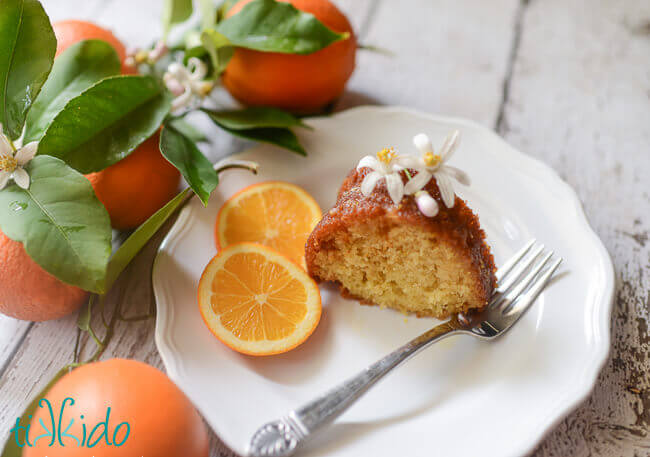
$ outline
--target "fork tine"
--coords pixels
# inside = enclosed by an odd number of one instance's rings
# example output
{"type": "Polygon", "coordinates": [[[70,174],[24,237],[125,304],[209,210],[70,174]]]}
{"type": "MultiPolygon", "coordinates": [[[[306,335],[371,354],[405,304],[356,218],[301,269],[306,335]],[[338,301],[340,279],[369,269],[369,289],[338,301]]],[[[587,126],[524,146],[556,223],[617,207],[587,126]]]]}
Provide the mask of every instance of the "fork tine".
{"type": "Polygon", "coordinates": [[[507,276],[498,287],[498,292],[504,294],[510,290],[521,278],[526,271],[532,266],[544,249],[544,245],[541,245],[533,251],[533,253],[524,260],[519,262],[507,276]]]}
{"type": "Polygon", "coordinates": [[[534,237],[522,248],[514,255],[500,268],[498,270],[495,275],[498,282],[500,282],[521,259],[525,254],[529,251],[536,241],[534,237]]]}
{"type": "Polygon", "coordinates": [[[552,276],[563,260],[562,258],[558,258],[535,282],[529,289],[516,300],[511,310],[507,311],[509,315],[523,315],[527,310],[535,301],[538,296],[545,287],[552,276]]]}
{"type": "Polygon", "coordinates": [[[513,301],[523,293],[526,289],[533,281],[537,275],[542,269],[552,256],[553,252],[551,251],[541,260],[534,265],[532,269],[528,272],[524,278],[517,283],[507,295],[504,300],[506,304],[504,311],[507,311],[513,301]]]}

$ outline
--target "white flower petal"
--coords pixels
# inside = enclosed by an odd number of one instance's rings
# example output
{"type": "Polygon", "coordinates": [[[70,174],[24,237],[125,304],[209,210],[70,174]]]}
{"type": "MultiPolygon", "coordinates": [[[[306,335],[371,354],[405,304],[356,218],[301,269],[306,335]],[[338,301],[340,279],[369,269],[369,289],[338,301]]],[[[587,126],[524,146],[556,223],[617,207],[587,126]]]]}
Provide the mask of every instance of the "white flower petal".
{"type": "Polygon", "coordinates": [[[0,133],[0,157],[12,157],[13,155],[13,149],[7,138],[4,134],[0,133]]]}
{"type": "Polygon", "coordinates": [[[418,172],[415,176],[408,181],[407,182],[404,187],[404,193],[408,195],[414,194],[422,189],[430,180],[432,176],[428,171],[424,170],[418,172]]]}
{"type": "Polygon", "coordinates": [[[192,93],[190,89],[186,88],[184,92],[173,100],[171,108],[172,111],[176,111],[180,109],[184,108],[190,104],[192,100],[192,93]]]}
{"type": "Polygon", "coordinates": [[[4,171],[0,171],[0,190],[2,190],[7,184],[11,176],[11,173],[4,171]]]}
{"type": "Polygon", "coordinates": [[[440,155],[442,158],[442,164],[449,160],[459,143],[460,137],[460,132],[457,130],[452,131],[446,138],[442,147],[440,151],[440,155]]]}
{"type": "Polygon", "coordinates": [[[174,78],[182,84],[183,84],[191,78],[191,75],[188,70],[184,66],[177,62],[173,62],[168,66],[167,70],[167,74],[174,78]]]}
{"type": "Polygon", "coordinates": [[[438,214],[439,210],[438,204],[434,198],[430,194],[425,191],[421,191],[416,194],[415,198],[418,208],[425,216],[430,217],[434,217],[438,214]]]}
{"type": "Polygon", "coordinates": [[[433,152],[433,147],[430,139],[425,133],[420,133],[413,138],[413,142],[415,146],[422,155],[429,152],[433,152]]]}
{"type": "Polygon", "coordinates": [[[164,40],[159,40],[151,51],[149,52],[148,57],[150,60],[155,61],[159,60],[163,55],[167,53],[168,49],[164,40]]]}
{"type": "Polygon", "coordinates": [[[364,156],[359,162],[357,166],[357,170],[366,167],[370,168],[376,171],[379,167],[380,164],[377,158],[373,156],[364,156]]]}
{"type": "Polygon", "coordinates": [[[400,175],[396,173],[392,174],[389,174],[385,176],[387,190],[394,204],[399,204],[403,197],[404,193],[404,185],[402,179],[400,175]]]}
{"type": "Polygon", "coordinates": [[[374,171],[367,175],[363,180],[360,187],[362,193],[366,198],[372,193],[377,183],[381,176],[378,172],[374,171]]]}
{"type": "Polygon", "coordinates": [[[165,73],[163,79],[166,86],[169,90],[174,96],[179,96],[185,91],[185,87],[170,73],[165,73]]]}
{"type": "Polygon", "coordinates": [[[191,87],[192,92],[197,95],[203,97],[205,92],[203,88],[205,86],[203,85],[208,85],[209,83],[199,80],[190,80],[188,83],[189,87],[191,87]]]}
{"type": "Polygon", "coordinates": [[[433,174],[436,179],[438,187],[440,191],[441,197],[443,201],[448,208],[453,208],[455,201],[455,194],[453,188],[453,184],[450,178],[443,172],[437,172],[433,174]]]}
{"type": "Polygon", "coordinates": [[[457,181],[461,184],[466,186],[470,186],[471,181],[468,175],[462,170],[455,167],[449,166],[444,166],[444,172],[449,176],[457,181]]]}
{"type": "Polygon", "coordinates": [[[191,57],[188,61],[187,67],[191,75],[191,79],[200,80],[204,79],[207,74],[207,67],[205,63],[200,59],[196,57],[191,57]]]}
{"type": "Polygon", "coordinates": [[[38,146],[38,141],[34,141],[27,144],[18,150],[15,156],[18,165],[22,166],[26,165],[29,161],[33,159],[37,152],[38,146]]]}
{"type": "Polygon", "coordinates": [[[425,166],[421,158],[410,155],[406,155],[398,157],[395,161],[396,167],[403,169],[407,168],[414,169],[419,171],[425,168],[425,166]]]}
{"type": "Polygon", "coordinates": [[[17,167],[13,173],[13,178],[16,184],[20,187],[24,189],[29,188],[30,182],[30,178],[27,172],[21,167],[17,167]]]}

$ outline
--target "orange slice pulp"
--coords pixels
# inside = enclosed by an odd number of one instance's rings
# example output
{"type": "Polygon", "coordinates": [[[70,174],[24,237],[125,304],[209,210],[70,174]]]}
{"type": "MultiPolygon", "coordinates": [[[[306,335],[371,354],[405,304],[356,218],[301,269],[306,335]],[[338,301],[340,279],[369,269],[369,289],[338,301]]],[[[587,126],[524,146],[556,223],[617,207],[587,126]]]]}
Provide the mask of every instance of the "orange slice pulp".
{"type": "Polygon", "coordinates": [[[211,260],[203,272],[198,289],[198,301],[201,314],[207,326],[220,341],[236,351],[251,355],[269,355],[282,353],[294,348],[306,340],[316,328],[321,315],[321,300],[318,287],[302,268],[284,256],[269,248],[255,243],[241,243],[225,248],[211,260]]]}
{"type": "Polygon", "coordinates": [[[221,249],[239,242],[256,242],[274,249],[305,268],[304,246],[308,236],[322,217],[320,207],[308,193],[299,187],[285,182],[271,181],[252,185],[242,190],[225,202],[218,215],[215,230],[217,249],[221,249]]]}

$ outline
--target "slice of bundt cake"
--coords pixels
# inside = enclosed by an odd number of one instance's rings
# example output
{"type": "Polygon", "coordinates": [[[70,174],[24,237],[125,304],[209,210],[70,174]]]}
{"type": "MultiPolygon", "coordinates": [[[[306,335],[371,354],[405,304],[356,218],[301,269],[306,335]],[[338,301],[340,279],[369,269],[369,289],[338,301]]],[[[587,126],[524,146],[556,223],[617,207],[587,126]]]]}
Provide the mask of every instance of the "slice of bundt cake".
{"type": "Polygon", "coordinates": [[[496,284],[494,262],[477,217],[453,191],[452,178],[464,183],[468,179],[463,172],[445,164],[458,142],[458,131],[448,137],[439,154],[435,154],[426,135],[417,135],[414,141],[423,156],[400,156],[392,150],[383,149],[374,157],[364,157],[355,170],[351,171],[340,188],[336,204],[323,218],[313,231],[306,244],[306,262],[310,275],[318,281],[332,281],[338,283],[344,296],[358,299],[364,304],[387,307],[419,316],[448,317],[453,314],[486,306],[496,284]]]}

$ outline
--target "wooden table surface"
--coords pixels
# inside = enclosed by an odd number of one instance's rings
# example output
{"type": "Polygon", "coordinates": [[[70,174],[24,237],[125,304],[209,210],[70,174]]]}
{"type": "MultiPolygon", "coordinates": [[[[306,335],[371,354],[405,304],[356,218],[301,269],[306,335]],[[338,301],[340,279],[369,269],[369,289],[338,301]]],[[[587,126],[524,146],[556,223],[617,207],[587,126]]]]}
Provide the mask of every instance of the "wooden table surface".
{"type": "MultiPolygon", "coordinates": [[[[650,452],[650,335],[648,330],[650,290],[650,0],[336,0],[349,16],[362,42],[387,48],[396,54],[392,57],[362,51],[358,55],[358,64],[347,91],[336,107],[337,111],[360,104],[402,105],[430,112],[470,118],[493,129],[520,150],[549,164],[577,191],[592,224],[612,256],[617,273],[617,288],[611,324],[613,349],[590,398],[552,430],[535,451],[534,456],[649,456],[650,452]]],[[[76,334],[76,315],[53,322],[31,323],[0,317],[0,446],[8,437],[8,431],[28,400],[40,391],[57,370],[70,361],[76,334]]],[[[159,35],[160,0],[43,0],[52,21],[67,18],[90,19],[113,29],[124,42],[143,46],[159,35]]],[[[153,339],[154,319],[133,323],[120,323],[104,357],[129,357],[162,367],[153,339]]],[[[149,272],[155,246],[151,246],[137,258],[117,287],[135,311],[146,310],[150,303],[149,272]]],[[[210,155],[214,158],[241,149],[242,143],[215,132],[210,155]]],[[[232,453],[214,436],[212,456],[232,457],[232,453]]]]}

